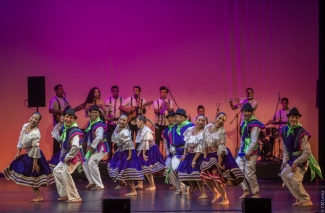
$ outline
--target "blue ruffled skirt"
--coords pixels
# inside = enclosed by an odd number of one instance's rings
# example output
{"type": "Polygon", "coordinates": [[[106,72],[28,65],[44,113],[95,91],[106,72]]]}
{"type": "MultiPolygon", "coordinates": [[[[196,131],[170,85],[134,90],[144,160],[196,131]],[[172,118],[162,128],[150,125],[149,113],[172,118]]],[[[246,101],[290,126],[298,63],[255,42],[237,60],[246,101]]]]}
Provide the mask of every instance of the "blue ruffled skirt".
{"type": "Polygon", "coordinates": [[[177,170],[178,172],[178,177],[179,181],[185,182],[186,181],[201,181],[200,174],[201,170],[200,167],[202,163],[203,159],[203,155],[202,153],[196,161],[196,164],[194,168],[192,168],[192,162],[196,154],[195,152],[189,152],[191,153],[187,153],[184,159],[179,165],[177,170]]]}
{"type": "Polygon", "coordinates": [[[148,156],[148,160],[146,162],[145,159],[143,157],[143,153],[141,152],[138,158],[142,168],[144,174],[150,174],[158,172],[164,169],[165,169],[165,165],[162,154],[161,154],[157,145],[155,144],[151,146],[150,145],[149,150],[146,150],[146,156],[148,156]]]}
{"type": "Polygon", "coordinates": [[[16,159],[11,162],[11,163],[3,172],[3,173],[7,180],[11,179],[17,184],[23,185],[31,187],[35,187],[46,186],[51,184],[55,182],[52,172],[46,159],[41,150],[40,152],[41,156],[42,157],[38,159],[37,163],[40,168],[39,174],[35,171],[31,171],[33,170],[33,163],[34,159],[26,154],[21,155],[16,159]]]}
{"type": "Polygon", "coordinates": [[[140,180],[138,181],[144,180],[144,177],[141,165],[139,161],[136,153],[134,149],[132,151],[132,155],[130,160],[127,160],[128,156],[129,150],[119,151],[115,152],[113,157],[109,162],[107,166],[108,172],[110,176],[110,177],[114,178],[115,181],[118,180],[124,181],[129,180],[140,180]]]}

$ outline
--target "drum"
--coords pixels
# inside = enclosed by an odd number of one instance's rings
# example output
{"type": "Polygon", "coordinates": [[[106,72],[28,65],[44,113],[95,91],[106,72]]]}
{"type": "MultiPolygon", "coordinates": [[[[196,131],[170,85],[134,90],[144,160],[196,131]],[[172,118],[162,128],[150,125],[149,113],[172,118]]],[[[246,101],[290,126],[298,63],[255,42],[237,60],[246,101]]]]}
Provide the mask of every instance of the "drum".
{"type": "Polygon", "coordinates": [[[266,136],[273,137],[278,137],[279,136],[279,132],[277,128],[273,127],[267,127],[266,129],[265,127],[266,136]]]}

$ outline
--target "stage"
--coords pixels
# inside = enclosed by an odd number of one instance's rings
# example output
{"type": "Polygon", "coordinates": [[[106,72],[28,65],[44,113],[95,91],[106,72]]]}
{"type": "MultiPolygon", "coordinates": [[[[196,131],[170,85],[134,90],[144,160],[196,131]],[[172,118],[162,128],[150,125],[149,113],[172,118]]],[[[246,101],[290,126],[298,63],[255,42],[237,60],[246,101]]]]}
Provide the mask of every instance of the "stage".
{"type": "MultiPolygon", "coordinates": [[[[101,212],[101,203],[103,199],[108,199],[113,198],[117,199],[122,198],[128,198],[124,194],[128,192],[129,188],[125,187],[119,190],[113,190],[117,184],[110,179],[104,181],[105,191],[87,190],[85,188],[87,182],[83,180],[75,180],[78,190],[83,202],[81,203],[69,203],[57,201],[58,195],[54,184],[45,188],[41,188],[41,192],[44,198],[44,202],[40,203],[32,203],[27,201],[34,198],[34,192],[28,187],[17,185],[12,181],[7,181],[4,177],[0,177],[0,182],[1,188],[0,192],[1,202],[0,212],[12,213],[21,212],[41,213],[72,212],[88,213],[101,212]]],[[[199,190],[195,191],[192,195],[174,195],[174,191],[168,190],[169,186],[164,183],[164,178],[158,177],[155,179],[157,191],[152,191],[138,190],[138,196],[130,197],[131,201],[131,212],[220,212],[241,212],[241,199],[238,198],[242,193],[240,186],[232,187],[227,187],[227,194],[230,202],[229,206],[223,207],[216,204],[210,204],[213,196],[210,190],[206,187],[208,199],[196,199],[199,195],[199,190]]],[[[295,213],[320,212],[320,206],[321,186],[324,186],[325,181],[319,180],[310,183],[306,176],[304,186],[311,197],[314,207],[292,207],[291,204],[295,202],[288,189],[281,186],[282,182],[279,178],[271,180],[259,180],[261,198],[272,198],[272,212],[277,213],[295,213]]],[[[148,182],[144,181],[144,187],[148,187],[148,182]]],[[[220,198],[217,203],[221,201],[220,198]]]]}

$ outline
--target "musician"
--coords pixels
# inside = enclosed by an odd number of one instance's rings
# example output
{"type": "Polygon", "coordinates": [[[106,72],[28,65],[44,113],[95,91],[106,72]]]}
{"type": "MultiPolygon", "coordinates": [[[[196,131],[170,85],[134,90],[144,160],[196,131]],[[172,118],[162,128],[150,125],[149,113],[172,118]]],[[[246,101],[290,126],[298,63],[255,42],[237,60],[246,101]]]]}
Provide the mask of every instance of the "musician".
{"type": "Polygon", "coordinates": [[[275,123],[279,124],[279,129],[280,129],[285,126],[288,122],[288,117],[286,116],[289,112],[290,110],[288,106],[289,100],[288,102],[288,98],[283,97],[281,100],[282,109],[278,110],[275,114],[273,118],[268,121],[265,125],[266,126],[275,122],[275,123]]]}
{"type": "MultiPolygon", "coordinates": [[[[119,95],[119,90],[118,86],[115,86],[115,85],[111,87],[111,90],[112,96],[106,99],[105,104],[105,105],[107,109],[107,115],[105,120],[107,121],[108,130],[107,135],[107,139],[109,146],[110,150],[110,159],[112,156],[112,152],[113,144],[111,140],[111,137],[118,123],[118,120],[121,114],[119,107],[122,106],[123,101],[124,103],[124,98],[120,96],[119,95]]],[[[114,151],[117,150],[117,145],[114,146],[114,151]]]]}
{"type": "MultiPolygon", "coordinates": [[[[240,101],[239,100],[238,98],[234,99],[237,103],[235,106],[233,103],[233,99],[229,100],[230,106],[233,110],[235,110],[239,108],[241,109],[245,103],[250,103],[253,109],[253,115],[254,115],[256,110],[258,106],[258,102],[254,99],[254,92],[252,88],[247,88],[246,91],[246,98],[240,101]]],[[[240,123],[242,123],[243,122],[245,118],[243,113],[241,110],[241,114],[240,123]]]]}
{"type": "Polygon", "coordinates": [[[107,111],[103,101],[101,99],[101,93],[99,88],[95,87],[93,87],[89,92],[85,101],[83,105],[83,106],[85,113],[85,118],[90,117],[90,113],[89,110],[93,105],[97,105],[99,107],[101,114],[100,116],[102,120],[106,120],[104,119],[106,116],[106,111],[107,111]]]}
{"type": "MultiPolygon", "coordinates": [[[[131,132],[132,141],[134,142],[134,139],[139,129],[138,128],[136,124],[136,118],[138,115],[145,114],[146,110],[141,108],[145,103],[146,105],[146,99],[140,97],[141,93],[141,88],[138,86],[134,86],[133,89],[133,96],[128,97],[122,104],[119,108],[122,111],[129,115],[128,121],[128,125],[131,132]],[[131,114],[135,114],[134,116],[131,114]]],[[[137,149],[139,144],[136,144],[136,149],[137,149]]]]}
{"type": "Polygon", "coordinates": [[[168,93],[168,89],[164,86],[161,86],[159,90],[160,90],[160,98],[154,101],[153,105],[154,107],[154,112],[156,117],[155,120],[155,125],[159,128],[155,130],[155,142],[158,146],[159,147],[162,139],[161,135],[163,130],[168,126],[168,121],[166,117],[168,114],[168,112],[173,111],[173,105],[174,105],[173,101],[167,98],[166,97],[168,93]]]}
{"type": "Polygon", "coordinates": [[[212,123],[212,120],[207,116],[205,116],[205,109],[203,105],[199,105],[197,108],[197,116],[196,116],[191,119],[192,123],[196,123],[196,119],[198,115],[204,115],[205,117],[205,121],[204,126],[205,126],[210,123],[212,123]]]}
{"type": "MultiPolygon", "coordinates": [[[[54,90],[56,94],[51,100],[49,106],[49,114],[50,112],[53,116],[53,123],[54,127],[57,123],[59,123],[64,110],[70,105],[67,100],[64,96],[65,93],[62,85],[60,84],[59,84],[54,87],[54,90]]],[[[56,139],[53,138],[53,155],[59,151],[60,151],[60,143],[58,143],[56,139]]]]}

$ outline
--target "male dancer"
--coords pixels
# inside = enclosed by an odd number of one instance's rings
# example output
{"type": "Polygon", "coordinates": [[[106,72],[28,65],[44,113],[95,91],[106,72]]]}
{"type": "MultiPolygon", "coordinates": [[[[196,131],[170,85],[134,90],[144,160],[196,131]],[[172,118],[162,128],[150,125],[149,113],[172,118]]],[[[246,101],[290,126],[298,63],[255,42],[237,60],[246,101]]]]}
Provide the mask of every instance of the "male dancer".
{"type": "Polygon", "coordinates": [[[255,171],[256,173],[256,163],[258,155],[258,138],[260,130],[265,128],[263,124],[254,117],[253,113],[254,109],[250,103],[245,103],[242,109],[242,113],[245,119],[241,125],[240,129],[241,137],[240,147],[238,155],[236,162],[242,171],[245,176],[245,179],[240,185],[244,191],[243,195],[240,198],[242,199],[249,195],[250,191],[247,185],[246,180],[249,184],[251,190],[253,194],[252,198],[260,198],[259,191],[259,187],[256,176],[255,171]]]}
{"type": "Polygon", "coordinates": [[[69,108],[64,114],[64,123],[65,127],[59,140],[62,141],[62,146],[60,160],[59,164],[53,169],[53,173],[55,180],[57,189],[60,196],[59,200],[69,200],[66,202],[83,202],[79,195],[74,182],[71,175],[78,166],[78,165],[84,161],[84,157],[82,147],[82,142],[83,134],[75,121],[78,118],[75,115],[75,111],[73,108],[69,108]]]}
{"type": "Polygon", "coordinates": [[[313,204],[310,199],[309,195],[303,187],[302,182],[305,173],[309,165],[311,170],[312,178],[314,178],[316,173],[322,178],[321,170],[317,162],[313,156],[311,152],[310,144],[308,140],[311,136],[302,126],[299,122],[301,115],[297,108],[293,108],[287,115],[289,120],[288,124],[282,128],[281,132],[282,144],[284,150],[283,155],[283,163],[281,167],[281,177],[283,181],[290,191],[292,195],[296,198],[296,202],[292,206],[301,206],[305,207],[312,206],[313,204]]]}
{"type": "Polygon", "coordinates": [[[182,183],[182,187],[181,184],[177,178],[177,172],[176,172],[180,162],[180,158],[181,158],[184,152],[184,147],[185,143],[183,133],[190,127],[195,125],[187,120],[187,118],[188,118],[184,109],[178,108],[174,114],[174,118],[175,124],[171,130],[170,134],[171,138],[171,145],[170,152],[173,156],[171,161],[171,165],[170,165],[166,175],[171,179],[171,182],[175,184],[176,190],[175,194],[188,194],[188,187],[186,186],[182,183]]]}
{"type": "Polygon", "coordinates": [[[96,187],[97,190],[103,190],[104,186],[102,182],[99,170],[98,164],[103,157],[107,154],[109,150],[107,140],[106,142],[106,137],[105,133],[107,129],[106,125],[100,118],[100,111],[98,105],[94,105],[89,109],[90,115],[90,120],[87,128],[84,132],[86,133],[87,148],[85,162],[83,166],[84,171],[89,183],[85,188],[90,189],[96,187]]]}

